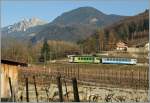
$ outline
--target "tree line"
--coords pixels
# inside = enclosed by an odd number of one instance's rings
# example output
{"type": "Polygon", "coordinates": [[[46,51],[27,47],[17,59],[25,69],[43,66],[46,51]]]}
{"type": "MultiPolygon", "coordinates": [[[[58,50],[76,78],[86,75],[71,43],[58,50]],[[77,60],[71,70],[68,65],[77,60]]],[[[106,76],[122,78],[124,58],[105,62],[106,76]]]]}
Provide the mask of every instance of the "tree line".
{"type": "Polygon", "coordinates": [[[46,61],[54,60],[56,59],[60,59],[66,57],[65,51],[74,51],[79,50],[79,46],[78,48],[77,44],[63,41],[47,40],[40,42],[39,42],[36,44],[32,44],[31,42],[27,41],[23,41],[12,38],[3,38],[2,40],[1,53],[1,57],[2,59],[6,59],[23,62],[33,63],[37,63],[41,60],[39,59],[42,58],[46,61]]]}

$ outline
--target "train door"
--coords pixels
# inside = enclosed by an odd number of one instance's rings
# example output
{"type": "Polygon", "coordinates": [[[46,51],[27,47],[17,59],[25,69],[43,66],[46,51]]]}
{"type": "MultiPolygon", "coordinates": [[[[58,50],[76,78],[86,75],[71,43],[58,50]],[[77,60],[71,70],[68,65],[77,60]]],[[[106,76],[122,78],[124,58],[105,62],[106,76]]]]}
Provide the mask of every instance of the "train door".
{"type": "Polygon", "coordinates": [[[69,62],[74,62],[74,57],[72,56],[69,57],[69,62]]]}
{"type": "Polygon", "coordinates": [[[94,63],[100,63],[100,58],[99,57],[95,57],[94,59],[94,63]]]}

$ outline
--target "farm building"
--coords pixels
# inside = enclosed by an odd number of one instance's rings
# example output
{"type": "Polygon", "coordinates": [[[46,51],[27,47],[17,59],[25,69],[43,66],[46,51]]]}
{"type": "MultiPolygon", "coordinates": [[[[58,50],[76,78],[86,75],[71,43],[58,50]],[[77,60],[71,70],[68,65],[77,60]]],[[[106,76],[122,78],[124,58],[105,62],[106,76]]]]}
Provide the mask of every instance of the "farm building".
{"type": "Polygon", "coordinates": [[[138,47],[128,47],[127,51],[131,53],[145,53],[149,52],[149,43],[146,43],[148,44],[145,44],[145,46],[141,47],[136,48],[138,47]]]}
{"type": "Polygon", "coordinates": [[[144,47],[146,51],[149,51],[149,43],[146,43],[144,47]]]}
{"type": "Polygon", "coordinates": [[[116,45],[116,50],[125,51],[126,51],[128,47],[126,43],[120,41],[120,43],[119,41],[116,45]]]}
{"type": "Polygon", "coordinates": [[[129,47],[127,51],[130,53],[144,53],[146,51],[145,48],[141,47],[138,48],[134,47],[129,47]]]}
{"type": "Polygon", "coordinates": [[[26,67],[27,65],[26,63],[22,63],[14,61],[6,60],[1,60],[1,84],[0,82],[1,86],[1,100],[8,98],[10,98],[12,96],[11,93],[9,78],[10,78],[12,89],[14,93],[17,92],[18,86],[17,87],[18,83],[18,70],[21,66],[26,67]]]}

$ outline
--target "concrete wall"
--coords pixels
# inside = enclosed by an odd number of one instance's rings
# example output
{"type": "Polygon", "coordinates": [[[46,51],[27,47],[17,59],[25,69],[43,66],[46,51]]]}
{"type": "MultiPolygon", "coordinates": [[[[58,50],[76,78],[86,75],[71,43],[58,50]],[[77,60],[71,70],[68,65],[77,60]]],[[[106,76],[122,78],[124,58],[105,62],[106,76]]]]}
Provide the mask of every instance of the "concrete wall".
{"type": "Polygon", "coordinates": [[[18,89],[18,67],[13,65],[3,64],[1,64],[1,98],[6,98],[11,96],[10,93],[9,78],[8,80],[9,76],[11,78],[12,88],[13,86],[13,90],[15,93],[18,89]]]}

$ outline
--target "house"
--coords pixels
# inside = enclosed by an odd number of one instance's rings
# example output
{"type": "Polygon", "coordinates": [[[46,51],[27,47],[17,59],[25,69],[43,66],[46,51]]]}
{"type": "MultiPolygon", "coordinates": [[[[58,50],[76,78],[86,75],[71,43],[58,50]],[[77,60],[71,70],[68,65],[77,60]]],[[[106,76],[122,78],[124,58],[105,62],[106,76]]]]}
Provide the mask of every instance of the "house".
{"type": "Polygon", "coordinates": [[[116,50],[123,51],[127,51],[128,46],[126,46],[128,45],[124,42],[119,41],[116,45],[116,50]]]}
{"type": "Polygon", "coordinates": [[[149,51],[149,43],[146,43],[144,47],[146,51],[149,51]]]}
{"type": "Polygon", "coordinates": [[[145,46],[139,47],[128,47],[128,50],[127,51],[131,53],[148,53],[149,51],[149,43],[146,43],[145,46]]]}
{"type": "Polygon", "coordinates": [[[5,101],[6,98],[10,98],[12,96],[11,94],[9,80],[10,77],[12,89],[14,93],[17,93],[18,87],[18,70],[21,66],[26,67],[28,66],[26,65],[28,64],[19,62],[8,60],[1,60],[1,70],[0,68],[1,74],[1,84],[0,82],[1,88],[1,98],[2,102],[4,98],[5,101]]]}

